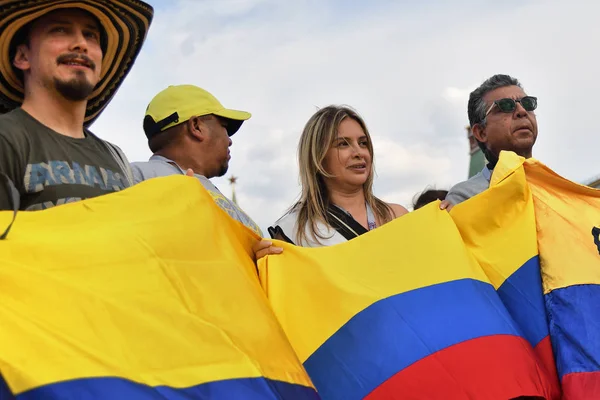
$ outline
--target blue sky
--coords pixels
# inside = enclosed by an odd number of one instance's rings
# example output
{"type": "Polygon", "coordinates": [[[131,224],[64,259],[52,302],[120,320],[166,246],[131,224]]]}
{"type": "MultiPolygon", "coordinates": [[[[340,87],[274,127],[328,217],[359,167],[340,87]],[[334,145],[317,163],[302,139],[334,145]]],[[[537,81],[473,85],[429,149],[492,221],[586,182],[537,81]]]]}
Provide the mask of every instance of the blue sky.
{"type": "MultiPolygon", "coordinates": [[[[599,61],[600,27],[596,22],[600,4],[584,1],[491,1],[417,2],[380,0],[359,2],[302,0],[149,0],[157,12],[138,62],[107,109],[93,127],[97,134],[120,145],[133,161],[146,160],[150,155],[141,126],[145,106],[155,94],[170,84],[193,83],[210,91],[227,107],[250,111],[254,115],[233,138],[230,173],[239,176],[238,199],[242,207],[264,228],[273,223],[298,195],[296,149],[302,127],[317,107],[338,103],[353,105],[365,119],[374,138],[377,177],[375,187],[378,197],[410,207],[413,196],[428,186],[446,188],[466,178],[468,167],[468,147],[464,127],[467,123],[466,106],[469,92],[494,73],[508,73],[520,79],[528,93],[539,97],[538,119],[540,134],[533,155],[565,177],[579,182],[600,173],[600,164],[595,161],[600,145],[596,117],[599,61]]],[[[227,195],[230,191],[225,177],[213,180],[227,195]]]]}

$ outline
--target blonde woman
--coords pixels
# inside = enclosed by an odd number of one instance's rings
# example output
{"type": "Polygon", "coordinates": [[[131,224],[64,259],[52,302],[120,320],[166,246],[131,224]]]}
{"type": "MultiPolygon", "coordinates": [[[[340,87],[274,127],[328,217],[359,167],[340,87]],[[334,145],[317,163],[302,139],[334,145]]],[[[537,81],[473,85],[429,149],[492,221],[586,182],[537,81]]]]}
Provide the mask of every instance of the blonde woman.
{"type": "Polygon", "coordinates": [[[351,107],[329,106],[316,112],[306,124],[300,139],[298,153],[302,190],[300,199],[287,213],[268,229],[272,238],[283,240],[299,246],[310,247],[326,246],[344,242],[367,232],[407,213],[405,208],[397,204],[389,204],[375,197],[372,191],[373,181],[373,148],[370,135],[363,119],[351,107]]]}

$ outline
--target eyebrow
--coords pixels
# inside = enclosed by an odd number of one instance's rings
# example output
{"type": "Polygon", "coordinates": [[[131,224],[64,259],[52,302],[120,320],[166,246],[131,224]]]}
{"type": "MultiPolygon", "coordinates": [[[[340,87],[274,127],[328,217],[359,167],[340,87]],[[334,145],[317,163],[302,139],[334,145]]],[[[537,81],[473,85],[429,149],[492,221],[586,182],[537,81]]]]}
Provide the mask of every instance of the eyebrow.
{"type": "MultiPolygon", "coordinates": [[[[336,142],[338,140],[342,140],[349,141],[352,139],[349,137],[343,137],[339,136],[335,138],[336,142]]],[[[360,137],[359,136],[358,140],[364,139],[368,139],[366,135],[364,135],[360,137]]]]}
{"type": "MultiPolygon", "coordinates": [[[[65,19],[57,18],[53,18],[48,21],[49,24],[54,25],[73,25],[73,22],[69,20],[65,19]]],[[[99,32],[100,32],[100,28],[97,24],[88,22],[84,24],[85,28],[99,32]]]]}

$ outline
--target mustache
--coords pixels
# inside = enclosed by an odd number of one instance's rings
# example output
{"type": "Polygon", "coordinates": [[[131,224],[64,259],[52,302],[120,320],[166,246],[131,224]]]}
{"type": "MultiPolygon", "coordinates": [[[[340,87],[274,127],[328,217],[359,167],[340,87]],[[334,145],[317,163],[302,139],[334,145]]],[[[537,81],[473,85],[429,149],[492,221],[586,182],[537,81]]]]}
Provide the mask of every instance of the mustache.
{"type": "Polygon", "coordinates": [[[97,69],[96,68],[96,64],[86,55],[81,53],[69,53],[61,55],[57,58],[57,62],[58,64],[62,63],[66,63],[75,60],[83,60],[85,64],[91,68],[93,70],[97,69]]]}

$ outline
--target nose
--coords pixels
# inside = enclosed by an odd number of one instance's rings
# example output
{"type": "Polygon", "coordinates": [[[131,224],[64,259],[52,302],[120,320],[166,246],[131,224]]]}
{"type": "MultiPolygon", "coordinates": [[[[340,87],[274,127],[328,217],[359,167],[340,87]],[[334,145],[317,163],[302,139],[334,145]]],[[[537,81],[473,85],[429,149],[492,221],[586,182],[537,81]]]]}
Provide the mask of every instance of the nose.
{"type": "Polygon", "coordinates": [[[353,149],[352,157],[355,158],[361,159],[365,158],[366,153],[368,153],[368,149],[362,147],[357,143],[356,143],[352,145],[352,151],[353,149]]]}
{"type": "Polygon", "coordinates": [[[228,144],[229,142],[228,146],[229,148],[232,144],[232,140],[230,136],[228,139],[228,144]]]}
{"type": "Polygon", "coordinates": [[[517,118],[522,118],[526,117],[528,112],[527,112],[521,104],[522,103],[518,102],[516,104],[515,114],[517,118]]]}
{"type": "Polygon", "coordinates": [[[88,46],[86,38],[84,34],[80,29],[76,29],[73,34],[72,37],[72,42],[70,48],[71,51],[76,52],[81,52],[85,54],[89,53],[88,52],[88,46]]]}

